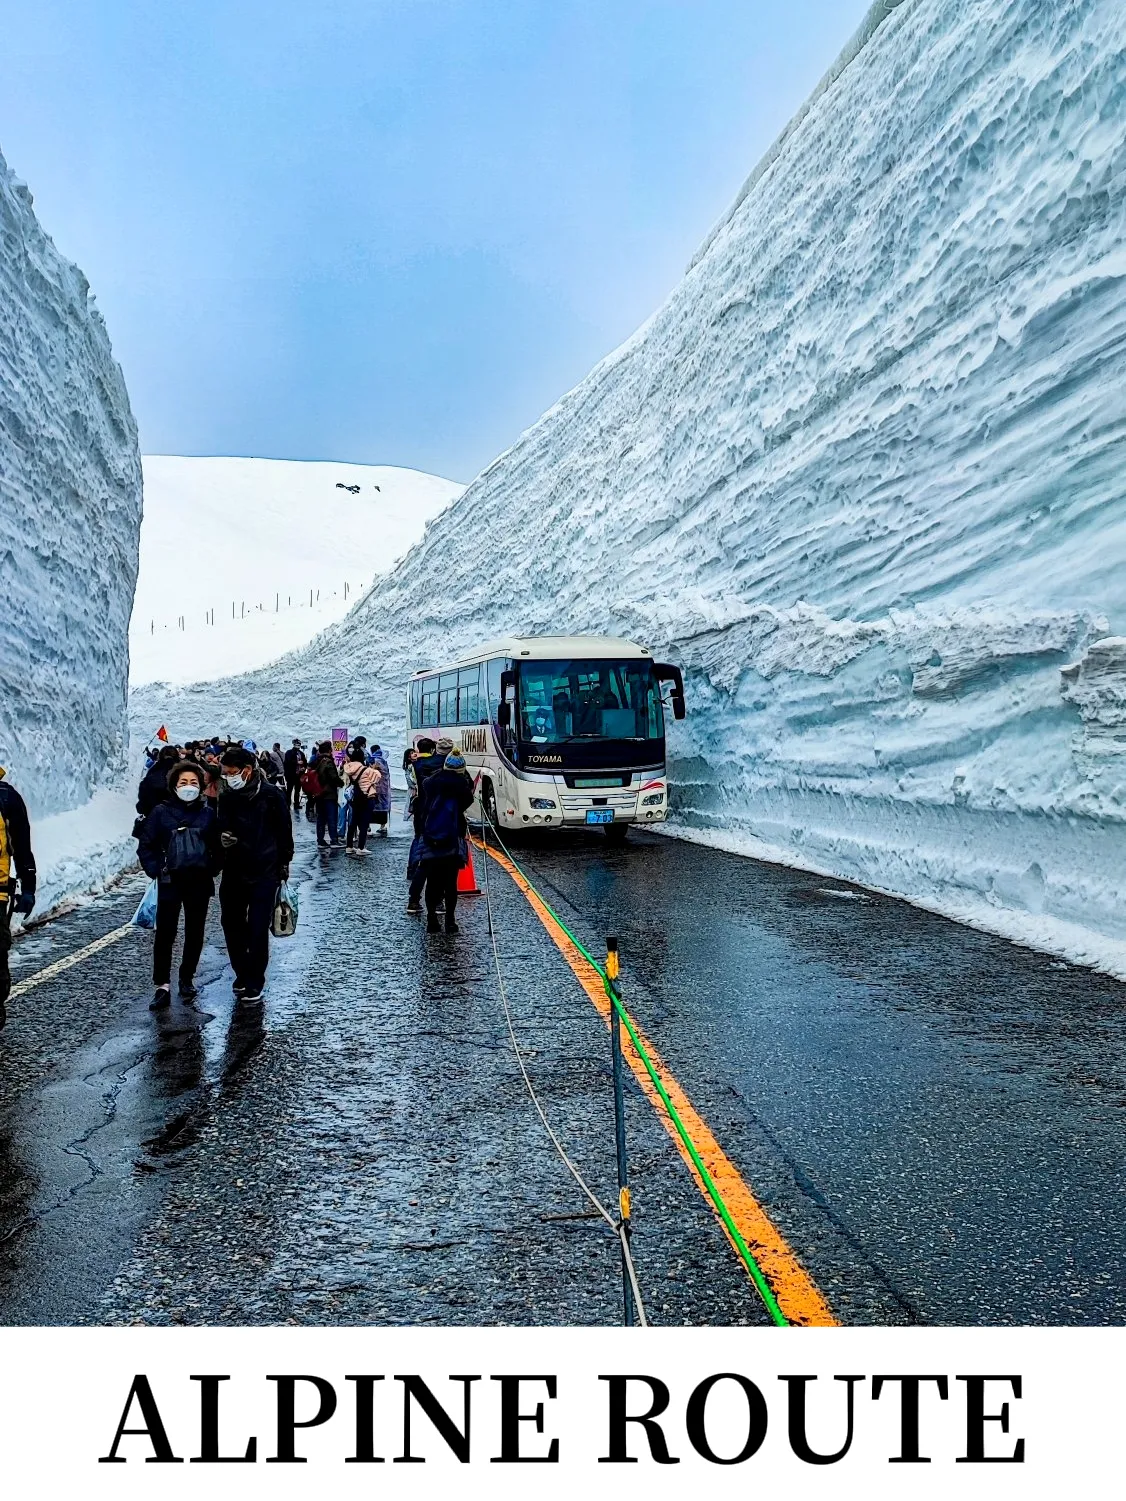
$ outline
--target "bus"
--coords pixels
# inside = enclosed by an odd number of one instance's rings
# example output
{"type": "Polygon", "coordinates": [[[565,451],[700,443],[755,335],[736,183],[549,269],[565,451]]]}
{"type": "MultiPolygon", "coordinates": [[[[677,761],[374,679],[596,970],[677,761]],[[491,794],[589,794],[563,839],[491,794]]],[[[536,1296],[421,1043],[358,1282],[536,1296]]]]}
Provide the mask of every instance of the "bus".
{"type": "Polygon", "coordinates": [[[649,648],[613,637],[517,636],[491,642],[453,662],[413,674],[408,686],[408,720],[412,739],[450,737],[463,754],[477,791],[470,817],[489,820],[501,830],[600,826],[612,841],[625,839],[630,826],[662,823],[668,815],[663,686],[669,684],[668,703],[676,720],[685,715],[683,680],[679,667],[654,661],[649,648]]]}

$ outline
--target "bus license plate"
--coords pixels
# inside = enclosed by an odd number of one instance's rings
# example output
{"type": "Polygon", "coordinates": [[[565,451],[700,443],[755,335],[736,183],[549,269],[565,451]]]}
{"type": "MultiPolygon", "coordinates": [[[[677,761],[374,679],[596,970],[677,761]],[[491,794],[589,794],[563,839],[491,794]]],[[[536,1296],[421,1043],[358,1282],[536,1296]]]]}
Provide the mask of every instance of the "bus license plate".
{"type": "Polygon", "coordinates": [[[589,809],[586,813],[586,824],[608,824],[614,821],[615,814],[612,808],[604,809],[589,809]]]}

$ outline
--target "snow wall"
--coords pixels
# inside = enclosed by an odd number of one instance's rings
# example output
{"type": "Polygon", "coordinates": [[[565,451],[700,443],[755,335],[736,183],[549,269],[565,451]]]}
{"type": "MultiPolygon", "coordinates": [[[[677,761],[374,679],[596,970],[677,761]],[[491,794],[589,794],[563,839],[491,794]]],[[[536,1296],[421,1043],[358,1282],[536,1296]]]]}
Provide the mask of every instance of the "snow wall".
{"type": "Polygon", "coordinates": [[[136,578],[142,491],[137,433],[122,375],[84,275],[59,255],[33,213],[31,195],[0,158],[0,762],[28,802],[33,819],[75,808],[123,767],[126,733],[128,658],[127,634],[136,578]]]}
{"type": "Polygon", "coordinates": [[[146,689],[137,722],[277,735],[346,723],[400,743],[406,675],[503,630],[612,632],[639,638],[687,668],[688,718],[669,735],[676,818],[683,833],[867,884],[1126,976],[1126,168],[1126,9],[1116,0],[907,0],[885,16],[797,118],[660,311],[487,469],[345,621],[264,673],[180,693],[146,689]]]}

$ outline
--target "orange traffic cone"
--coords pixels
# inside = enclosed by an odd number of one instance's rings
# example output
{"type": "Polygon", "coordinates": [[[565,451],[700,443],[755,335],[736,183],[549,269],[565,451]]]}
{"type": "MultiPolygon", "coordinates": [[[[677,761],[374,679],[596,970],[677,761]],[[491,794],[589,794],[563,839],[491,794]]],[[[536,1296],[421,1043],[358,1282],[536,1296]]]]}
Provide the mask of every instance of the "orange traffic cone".
{"type": "Polygon", "coordinates": [[[457,895],[481,894],[476,879],[472,851],[473,847],[471,841],[467,840],[467,855],[465,864],[459,869],[457,880],[457,895]]]}

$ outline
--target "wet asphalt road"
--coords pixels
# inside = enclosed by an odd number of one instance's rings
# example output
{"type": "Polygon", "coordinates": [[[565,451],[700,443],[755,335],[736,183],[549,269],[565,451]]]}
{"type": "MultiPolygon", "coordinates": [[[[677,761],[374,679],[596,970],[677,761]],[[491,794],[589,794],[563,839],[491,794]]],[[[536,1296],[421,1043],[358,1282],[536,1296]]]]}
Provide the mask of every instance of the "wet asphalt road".
{"type": "MultiPolygon", "coordinates": [[[[364,861],[317,851],[304,818],[298,825],[301,919],[296,937],[275,943],[265,1014],[235,1009],[214,912],[197,1008],[149,1014],[150,936],[136,931],[17,1000],[0,1041],[0,1320],[9,1323],[613,1323],[621,1317],[617,1247],[550,1148],[518,1074],[499,1005],[483,897],[461,901],[462,935],[428,937],[403,910],[406,838],[399,819],[364,861]]],[[[613,849],[594,836],[518,846],[515,855],[564,918],[597,951],[608,932],[622,940],[624,995],[667,1063],[844,1322],[1120,1323],[1126,1313],[1121,1144],[1126,1087],[1126,987],[906,907],[811,877],[650,835],[613,849]]],[[[608,1034],[541,924],[509,879],[493,866],[492,887],[507,989],[531,1074],[566,1148],[607,1203],[616,1197],[608,1034]]],[[[627,1093],[636,1261],[653,1323],[763,1323],[759,1300],[650,1106],[630,1079],[627,1093]]],[[[127,922],[145,883],[138,879],[19,940],[12,958],[17,980],[127,922]]]]}

